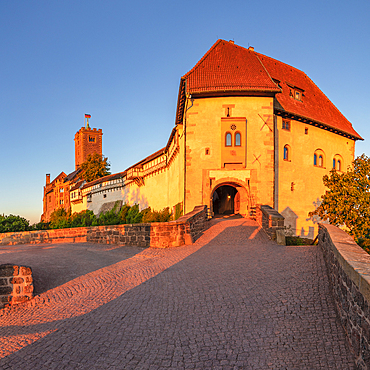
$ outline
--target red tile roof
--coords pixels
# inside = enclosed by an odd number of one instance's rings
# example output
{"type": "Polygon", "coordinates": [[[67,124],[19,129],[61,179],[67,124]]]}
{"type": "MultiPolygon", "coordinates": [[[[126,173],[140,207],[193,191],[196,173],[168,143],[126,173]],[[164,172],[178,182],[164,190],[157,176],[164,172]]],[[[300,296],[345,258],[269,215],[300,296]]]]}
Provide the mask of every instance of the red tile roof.
{"type": "Polygon", "coordinates": [[[278,92],[280,90],[273,81],[260,61],[254,52],[223,40],[218,40],[197,64],[194,68],[183,77],[187,82],[187,92],[191,94],[199,92],[214,91],[220,90],[223,91],[238,91],[242,90],[261,91],[271,91],[278,92]]]}
{"type": "Polygon", "coordinates": [[[281,106],[280,110],[294,114],[329,126],[351,135],[357,139],[363,139],[359,135],[353,128],[351,124],[327,97],[305,73],[284,63],[258,53],[256,53],[268,71],[272,78],[279,81],[282,91],[275,95],[281,106]],[[290,96],[290,90],[292,87],[297,89],[303,91],[302,101],[297,100],[290,96]]]}
{"type": "Polygon", "coordinates": [[[348,134],[355,139],[362,139],[360,135],[354,130],[351,124],[313,82],[309,79],[305,73],[284,63],[229,42],[219,39],[196,65],[186,74],[181,78],[179,92],[176,123],[181,123],[184,112],[185,94],[191,94],[195,95],[204,93],[227,94],[238,92],[248,94],[257,92],[275,94],[275,111],[286,113],[319,123],[323,124],[335,132],[348,134]],[[303,92],[303,97],[301,101],[295,99],[289,95],[291,86],[303,92]]]}

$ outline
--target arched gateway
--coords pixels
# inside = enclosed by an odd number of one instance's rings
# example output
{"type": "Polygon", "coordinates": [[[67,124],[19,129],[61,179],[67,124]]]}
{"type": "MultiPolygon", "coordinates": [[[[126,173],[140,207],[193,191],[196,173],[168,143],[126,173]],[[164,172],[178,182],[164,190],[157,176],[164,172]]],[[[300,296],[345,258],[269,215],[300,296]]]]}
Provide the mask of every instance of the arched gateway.
{"type": "Polygon", "coordinates": [[[246,217],[249,213],[249,193],[246,189],[244,185],[238,182],[230,181],[221,182],[214,186],[211,192],[210,207],[212,215],[240,214],[246,217]]]}

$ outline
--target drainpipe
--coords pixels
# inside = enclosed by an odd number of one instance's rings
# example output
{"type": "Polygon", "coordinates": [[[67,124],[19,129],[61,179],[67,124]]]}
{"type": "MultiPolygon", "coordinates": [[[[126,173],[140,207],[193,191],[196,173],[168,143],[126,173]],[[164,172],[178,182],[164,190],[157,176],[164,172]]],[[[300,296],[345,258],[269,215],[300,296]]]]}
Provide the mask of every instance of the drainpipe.
{"type": "Polygon", "coordinates": [[[186,92],[187,81],[185,79],[185,88],[186,102],[186,106],[188,103],[188,99],[192,100],[191,101],[191,105],[185,109],[184,118],[184,199],[183,210],[185,215],[186,205],[186,175],[187,171],[186,160],[186,137],[187,139],[186,130],[186,126],[187,112],[191,107],[192,109],[194,99],[193,99],[189,93],[189,96],[186,92]]]}
{"type": "Polygon", "coordinates": [[[277,117],[278,116],[274,115],[274,121],[273,119],[274,125],[274,188],[273,190],[274,202],[273,206],[276,211],[278,211],[279,207],[278,201],[279,197],[279,141],[277,123],[277,117]]]}

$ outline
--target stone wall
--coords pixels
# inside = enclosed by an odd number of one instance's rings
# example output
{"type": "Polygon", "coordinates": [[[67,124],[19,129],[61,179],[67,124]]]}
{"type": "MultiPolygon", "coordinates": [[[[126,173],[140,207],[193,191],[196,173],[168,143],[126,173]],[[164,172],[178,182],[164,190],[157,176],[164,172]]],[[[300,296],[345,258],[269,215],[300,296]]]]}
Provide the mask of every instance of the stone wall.
{"type": "Polygon", "coordinates": [[[271,240],[275,241],[279,244],[284,245],[286,244],[284,230],[285,230],[284,223],[284,217],[274,209],[267,205],[256,205],[256,221],[260,224],[267,234],[271,240]]]}
{"type": "Polygon", "coordinates": [[[356,363],[359,369],[370,369],[370,255],[364,251],[357,245],[351,237],[342,230],[334,226],[325,224],[319,224],[319,245],[322,249],[334,297],[340,318],[345,329],[350,343],[355,353],[356,359],[356,363]]]}
{"type": "Polygon", "coordinates": [[[30,267],[24,266],[20,266],[9,264],[0,265],[0,308],[2,308],[6,305],[20,303],[29,300],[33,298],[33,286],[32,271],[30,267]]]}
{"type": "Polygon", "coordinates": [[[157,247],[162,248],[179,246],[186,244],[191,244],[206,227],[207,223],[206,206],[198,206],[191,212],[181,217],[176,221],[156,223],[133,224],[86,227],[64,229],[9,233],[0,234],[0,245],[28,244],[49,243],[74,243],[85,242],[124,245],[144,247],[157,247]]]}

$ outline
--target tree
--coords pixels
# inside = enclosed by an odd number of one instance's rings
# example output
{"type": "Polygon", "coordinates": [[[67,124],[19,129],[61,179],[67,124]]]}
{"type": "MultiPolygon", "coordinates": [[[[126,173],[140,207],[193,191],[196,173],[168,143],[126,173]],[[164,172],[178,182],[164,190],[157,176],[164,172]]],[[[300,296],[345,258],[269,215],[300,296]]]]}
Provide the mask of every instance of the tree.
{"type": "Polygon", "coordinates": [[[85,162],[81,164],[82,173],[82,177],[88,182],[92,181],[110,174],[109,170],[110,168],[110,164],[107,157],[101,156],[97,153],[93,154],[90,154],[85,162]]]}
{"type": "Polygon", "coordinates": [[[0,231],[1,233],[10,232],[17,232],[26,231],[30,229],[29,221],[24,218],[20,216],[16,216],[11,214],[9,216],[1,215],[0,216],[0,231]]]}
{"type": "Polygon", "coordinates": [[[364,154],[355,159],[353,163],[353,167],[345,173],[339,173],[334,170],[331,171],[329,176],[325,175],[323,178],[324,185],[329,189],[322,197],[322,202],[314,212],[310,212],[309,216],[318,216],[323,220],[327,220],[332,224],[338,226],[344,226],[347,230],[362,247],[370,246],[370,158],[364,154]]]}
{"type": "Polygon", "coordinates": [[[51,213],[50,218],[50,227],[53,229],[67,228],[71,227],[70,219],[71,213],[70,215],[70,210],[67,211],[63,208],[58,208],[51,213]]]}

